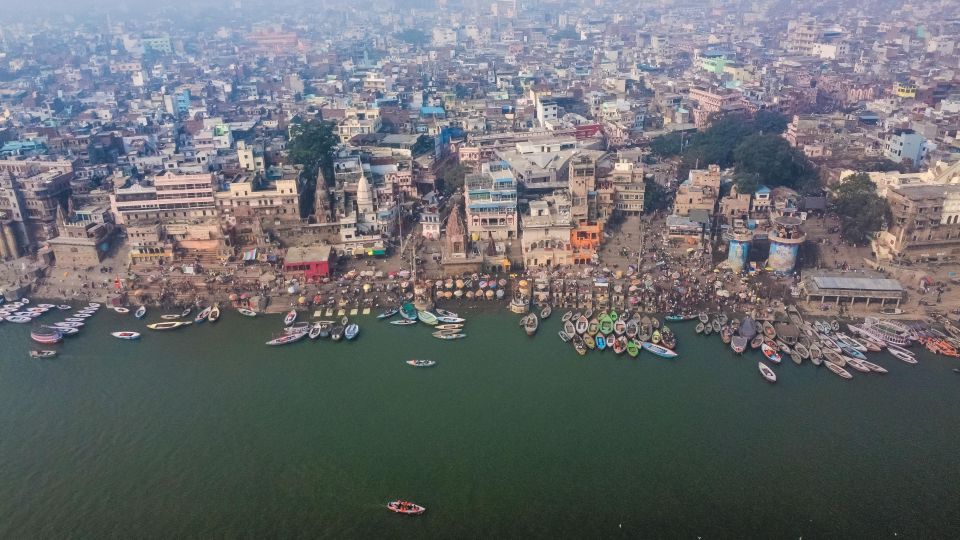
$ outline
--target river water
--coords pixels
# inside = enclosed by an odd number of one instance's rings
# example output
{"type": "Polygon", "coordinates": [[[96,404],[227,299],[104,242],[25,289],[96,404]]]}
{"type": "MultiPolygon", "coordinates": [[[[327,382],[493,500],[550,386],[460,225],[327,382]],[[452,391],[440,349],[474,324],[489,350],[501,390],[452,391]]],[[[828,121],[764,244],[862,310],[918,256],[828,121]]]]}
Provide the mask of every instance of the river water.
{"type": "MultiPolygon", "coordinates": [[[[219,322],[163,333],[146,331],[138,343],[113,339],[109,331],[141,329],[146,321],[102,310],[77,337],[67,338],[55,360],[29,360],[28,325],[0,324],[0,537],[9,538],[62,537],[327,537],[331,538],[628,537],[956,538],[960,532],[960,377],[950,370],[960,362],[921,354],[919,366],[908,366],[883,353],[870,358],[890,369],[889,375],[855,375],[850,382],[809,364],[777,366],[778,384],[765,384],[757,371],[758,352],[735,357],[715,338],[696,336],[690,323],[677,325],[679,360],[666,361],[642,352],[638,359],[595,351],[582,358],[556,337],[560,315],[545,322],[536,338],[525,337],[512,314],[469,314],[468,339],[452,342],[434,340],[425,326],[397,327],[363,317],[356,342],[306,342],[275,348],[262,344],[281,327],[279,315],[248,319],[228,311],[219,322]],[[403,497],[429,507],[425,515],[414,518],[387,513],[384,502],[403,497]],[[412,357],[438,360],[436,368],[415,370],[403,363],[412,357]]],[[[47,323],[62,316],[48,312],[47,323]]]]}

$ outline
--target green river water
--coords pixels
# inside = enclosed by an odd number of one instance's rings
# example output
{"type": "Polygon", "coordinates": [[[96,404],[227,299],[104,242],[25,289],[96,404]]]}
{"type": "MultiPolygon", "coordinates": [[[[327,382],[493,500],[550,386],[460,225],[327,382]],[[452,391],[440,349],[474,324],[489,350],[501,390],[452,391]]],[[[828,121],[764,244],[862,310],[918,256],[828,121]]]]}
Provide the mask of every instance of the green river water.
{"type": "MultiPolygon", "coordinates": [[[[361,316],[361,334],[354,343],[306,342],[275,348],[263,344],[282,325],[278,315],[246,319],[231,311],[218,322],[160,334],[142,328],[160,315],[155,310],[143,321],[103,310],[51,360],[29,360],[29,326],[3,322],[0,333],[0,538],[294,537],[317,538],[746,538],[955,538],[960,536],[960,376],[950,370],[960,362],[921,354],[919,366],[907,366],[884,353],[871,356],[891,372],[844,381],[822,368],[788,362],[776,368],[780,382],[767,385],[757,371],[758,352],[736,357],[715,338],[696,337],[690,323],[677,324],[680,358],[669,362],[643,352],[636,360],[607,351],[580,357],[557,337],[559,314],[544,323],[535,339],[525,336],[510,313],[468,314],[467,339],[453,342],[434,340],[424,326],[396,327],[361,316]],[[429,507],[425,515],[411,518],[386,512],[384,502],[402,497],[429,507]],[[145,332],[138,343],[113,339],[108,332],[125,329],[145,332]],[[438,360],[436,368],[415,370],[403,363],[412,357],[438,360]]],[[[50,312],[41,319],[50,323],[64,315],[50,312]]]]}

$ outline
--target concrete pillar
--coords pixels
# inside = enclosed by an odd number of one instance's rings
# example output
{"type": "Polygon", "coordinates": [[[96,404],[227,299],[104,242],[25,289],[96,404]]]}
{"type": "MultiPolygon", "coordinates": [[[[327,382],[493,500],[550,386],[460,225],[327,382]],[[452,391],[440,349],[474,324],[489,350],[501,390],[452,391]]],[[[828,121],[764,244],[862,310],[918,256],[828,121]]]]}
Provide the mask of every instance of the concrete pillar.
{"type": "Polygon", "coordinates": [[[837,294],[836,301],[835,305],[839,306],[841,297],[838,295],[837,294]]]}
{"type": "Polygon", "coordinates": [[[866,297],[866,302],[865,307],[869,307],[870,297],[866,297]]]}
{"type": "Polygon", "coordinates": [[[5,237],[0,233],[0,260],[5,260],[10,257],[9,249],[6,243],[5,237]]]}

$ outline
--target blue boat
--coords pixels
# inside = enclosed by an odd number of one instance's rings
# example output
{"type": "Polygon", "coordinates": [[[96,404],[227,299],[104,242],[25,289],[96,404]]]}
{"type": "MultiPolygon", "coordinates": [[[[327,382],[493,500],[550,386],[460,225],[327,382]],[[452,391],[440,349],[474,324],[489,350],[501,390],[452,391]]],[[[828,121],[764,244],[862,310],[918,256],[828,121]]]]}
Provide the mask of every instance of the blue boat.
{"type": "Polygon", "coordinates": [[[351,340],[355,338],[359,332],[359,328],[357,324],[350,323],[345,329],[344,332],[344,336],[347,340],[351,340]]]}
{"type": "Polygon", "coordinates": [[[416,307],[411,303],[404,303],[400,310],[400,314],[404,319],[409,320],[418,320],[418,315],[416,307]]]}
{"type": "Polygon", "coordinates": [[[656,344],[647,341],[641,343],[642,348],[656,355],[666,358],[674,358],[678,356],[676,352],[656,344]]]}
{"type": "Polygon", "coordinates": [[[596,347],[599,350],[604,350],[606,347],[606,341],[603,335],[598,334],[595,339],[596,347]]]}
{"type": "Polygon", "coordinates": [[[672,315],[668,315],[664,317],[665,320],[670,321],[683,321],[692,320],[697,318],[697,314],[681,315],[676,314],[672,315]]]}
{"type": "Polygon", "coordinates": [[[850,357],[861,360],[867,360],[866,356],[859,351],[845,344],[840,344],[840,347],[843,353],[844,354],[850,357]]]}

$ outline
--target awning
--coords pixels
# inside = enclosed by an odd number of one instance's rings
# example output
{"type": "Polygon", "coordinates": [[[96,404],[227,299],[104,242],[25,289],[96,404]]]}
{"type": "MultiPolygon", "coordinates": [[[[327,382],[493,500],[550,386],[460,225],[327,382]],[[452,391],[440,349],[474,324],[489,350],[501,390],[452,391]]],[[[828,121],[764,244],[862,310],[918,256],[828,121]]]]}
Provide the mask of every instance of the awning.
{"type": "Polygon", "coordinates": [[[509,260],[505,258],[502,262],[502,265],[506,268],[510,267],[511,264],[509,260]]]}
{"type": "Polygon", "coordinates": [[[371,250],[370,254],[374,255],[375,256],[383,256],[387,255],[385,249],[378,248],[376,249],[371,250]]]}
{"type": "Polygon", "coordinates": [[[243,261],[252,261],[256,260],[257,256],[257,248],[254,248],[254,249],[247,251],[243,253],[243,261]]]}

